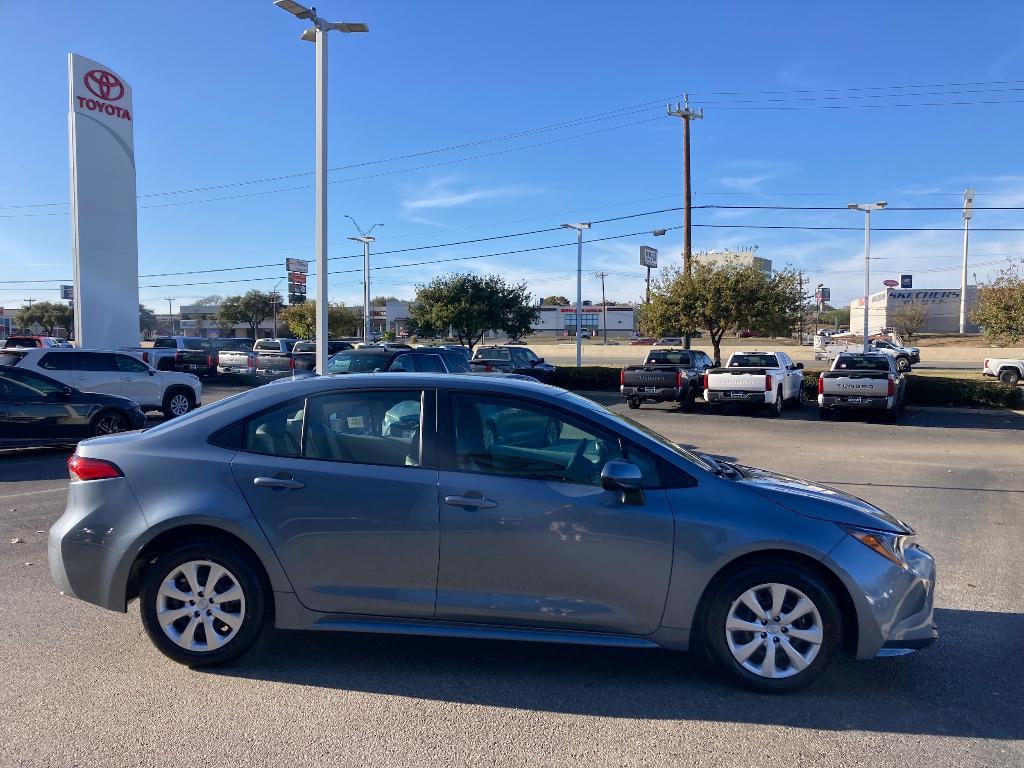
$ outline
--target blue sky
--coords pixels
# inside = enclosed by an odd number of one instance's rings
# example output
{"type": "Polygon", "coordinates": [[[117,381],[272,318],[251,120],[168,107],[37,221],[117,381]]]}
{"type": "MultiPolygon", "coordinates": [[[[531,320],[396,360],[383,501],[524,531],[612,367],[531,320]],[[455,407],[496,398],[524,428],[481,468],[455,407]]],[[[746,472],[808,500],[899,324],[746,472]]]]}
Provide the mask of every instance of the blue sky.
{"type": "MultiPolygon", "coordinates": [[[[693,126],[694,204],[830,206],[883,199],[893,206],[957,206],[964,186],[978,189],[978,206],[1024,206],[1020,144],[1024,113],[1024,5],[1007,2],[972,6],[949,2],[826,4],[647,2],[324,2],[317,9],[326,18],[370,23],[370,35],[333,35],[330,65],[330,167],[369,164],[331,172],[329,209],[331,257],[359,254],[347,213],[365,226],[383,222],[375,251],[392,251],[555,227],[562,222],[625,216],[680,205],[681,126],[664,114],[664,102],[687,90],[706,118],[693,126]],[[584,119],[570,126],[397,160],[389,159],[584,119]]],[[[128,79],[134,90],[141,275],[276,263],[229,272],[140,278],[142,300],[159,310],[202,296],[273,287],[288,256],[313,258],[313,46],[297,39],[304,25],[264,0],[215,5],[97,2],[18,3],[0,0],[0,66],[8,75],[0,142],[0,307],[59,296],[53,288],[71,276],[68,194],[66,52],[73,51],[105,63],[128,79]],[[188,194],[157,194],[220,185],[188,194]]],[[[860,294],[863,247],[860,231],[745,230],[737,225],[862,226],[861,216],[844,211],[699,210],[694,231],[695,250],[758,244],[761,256],[805,270],[810,285],[826,282],[839,302],[860,294]]],[[[574,294],[574,233],[542,233],[378,256],[371,290],[411,298],[415,284],[457,267],[527,280],[534,295],[574,294]],[[436,265],[391,266],[561,244],[566,246],[436,265]]],[[[915,273],[915,288],[958,285],[962,222],[957,211],[887,211],[874,218],[878,227],[952,227],[948,232],[875,232],[872,288],[902,271],[915,273]]],[[[608,297],[632,301],[644,293],[637,246],[656,245],[664,263],[679,258],[682,237],[677,229],[664,237],[630,236],[586,245],[585,298],[600,298],[594,270],[609,271],[608,297]]],[[[972,223],[972,263],[980,278],[1024,251],[1024,232],[983,232],[983,228],[1024,227],[1024,211],[978,211],[972,223]]],[[[669,212],[595,225],[588,237],[607,238],[681,224],[681,213],[669,212]]],[[[331,266],[331,296],[354,305],[362,295],[358,259],[336,259],[331,266]]]]}

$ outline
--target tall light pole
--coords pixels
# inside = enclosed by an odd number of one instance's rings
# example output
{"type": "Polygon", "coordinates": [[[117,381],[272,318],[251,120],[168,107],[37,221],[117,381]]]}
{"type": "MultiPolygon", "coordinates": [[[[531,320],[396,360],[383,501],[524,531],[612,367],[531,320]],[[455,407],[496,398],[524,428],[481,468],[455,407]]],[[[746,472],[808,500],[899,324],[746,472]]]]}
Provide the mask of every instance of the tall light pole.
{"type": "Polygon", "coordinates": [[[273,333],[275,339],[278,335],[278,308],[281,298],[278,292],[278,287],[281,281],[278,281],[275,285],[271,293],[271,300],[273,311],[273,333]]]}
{"type": "Polygon", "coordinates": [[[317,16],[314,8],[307,8],[291,0],[275,0],[274,4],[298,18],[310,21],[314,26],[302,32],[300,39],[316,43],[316,171],[315,178],[316,194],[316,259],[317,265],[316,314],[316,370],[323,374],[326,370],[328,351],[328,285],[327,240],[327,118],[326,110],[327,94],[327,33],[332,30],[345,33],[368,32],[368,26],[364,23],[331,23],[317,16]]]}
{"type": "MultiPolygon", "coordinates": [[[[677,102],[674,110],[669,104],[666,111],[669,116],[679,117],[683,123],[684,152],[683,161],[684,233],[684,245],[683,256],[685,277],[690,278],[692,269],[691,206],[690,136],[690,121],[697,119],[703,119],[703,109],[696,111],[690,108],[688,102],[688,94],[684,94],[684,101],[682,106],[677,102]]],[[[684,339],[684,349],[690,349],[691,343],[691,335],[687,333],[684,339]]]]}
{"type": "Polygon", "coordinates": [[[870,301],[870,230],[871,212],[884,209],[888,203],[882,201],[874,203],[865,203],[861,204],[853,203],[847,205],[848,209],[865,212],[864,267],[864,311],[863,334],[863,352],[869,352],[869,323],[870,301]]]}
{"type": "Polygon", "coordinates": [[[964,230],[961,287],[959,322],[959,332],[962,336],[966,331],[966,304],[968,257],[969,223],[971,218],[974,199],[974,191],[972,187],[964,190],[963,211],[964,230]]]}
{"type": "Polygon", "coordinates": [[[576,367],[580,369],[582,360],[582,339],[581,335],[582,317],[582,254],[583,232],[591,227],[590,221],[572,224],[561,224],[562,228],[577,230],[578,239],[577,268],[577,290],[576,313],[576,367]]]}
{"type": "Polygon", "coordinates": [[[364,317],[363,332],[363,343],[369,343],[370,327],[372,320],[372,312],[370,304],[370,278],[369,251],[370,243],[375,242],[375,238],[370,235],[375,228],[384,224],[375,224],[368,230],[364,232],[354,218],[346,214],[346,218],[350,219],[360,235],[359,237],[348,237],[349,240],[361,242],[364,247],[363,308],[364,317]]]}

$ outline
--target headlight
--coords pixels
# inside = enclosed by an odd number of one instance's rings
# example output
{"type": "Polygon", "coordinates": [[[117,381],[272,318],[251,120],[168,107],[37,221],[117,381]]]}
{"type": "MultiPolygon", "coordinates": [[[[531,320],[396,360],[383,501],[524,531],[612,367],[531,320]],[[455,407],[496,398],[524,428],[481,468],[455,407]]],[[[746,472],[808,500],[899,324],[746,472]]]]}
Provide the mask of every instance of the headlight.
{"type": "Polygon", "coordinates": [[[910,535],[894,533],[843,525],[839,526],[852,537],[899,567],[904,569],[908,568],[904,555],[905,545],[910,535]]]}

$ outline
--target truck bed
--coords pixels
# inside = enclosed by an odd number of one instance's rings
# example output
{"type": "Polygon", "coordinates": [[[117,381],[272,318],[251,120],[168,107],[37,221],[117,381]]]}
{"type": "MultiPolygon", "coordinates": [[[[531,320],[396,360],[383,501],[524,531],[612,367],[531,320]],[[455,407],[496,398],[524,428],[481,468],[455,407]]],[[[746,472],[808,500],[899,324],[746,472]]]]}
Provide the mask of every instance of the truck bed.
{"type": "Polygon", "coordinates": [[[706,389],[713,391],[742,391],[749,392],[766,390],[766,378],[769,374],[771,369],[763,368],[756,368],[736,367],[711,369],[706,372],[706,389]]]}

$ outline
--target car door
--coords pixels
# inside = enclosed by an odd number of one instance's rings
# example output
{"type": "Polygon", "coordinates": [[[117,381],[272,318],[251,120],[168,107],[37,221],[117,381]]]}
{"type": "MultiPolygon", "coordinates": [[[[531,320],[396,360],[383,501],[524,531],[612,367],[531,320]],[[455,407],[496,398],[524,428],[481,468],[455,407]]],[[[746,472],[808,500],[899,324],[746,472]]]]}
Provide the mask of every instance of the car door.
{"type": "Polygon", "coordinates": [[[97,392],[105,394],[121,396],[122,392],[122,384],[119,373],[115,367],[113,354],[104,352],[76,351],[74,355],[75,359],[75,386],[85,392],[97,392]]]}
{"type": "MultiPolygon", "coordinates": [[[[649,480],[642,504],[625,504],[622,493],[602,489],[599,473],[607,461],[624,457],[619,439],[588,419],[556,409],[538,400],[455,390],[441,398],[439,449],[440,554],[436,615],[438,619],[642,635],[660,626],[671,569],[675,521],[665,491],[649,480]],[[489,437],[484,424],[513,421],[504,414],[511,410],[520,426],[530,412],[537,433],[528,448],[521,434],[513,444],[498,433],[489,437]],[[541,424],[558,423],[557,439],[548,444],[541,424]]],[[[639,451],[627,449],[627,458],[641,463],[639,451]]],[[[649,459],[647,478],[655,463],[649,459]]]]}
{"type": "Polygon", "coordinates": [[[434,425],[434,392],[417,388],[389,389],[377,387],[372,390],[341,389],[290,401],[245,421],[241,449],[231,463],[235,479],[280,560],[302,604],[315,611],[406,618],[431,618],[434,611],[438,555],[437,471],[432,458],[433,429],[423,432],[422,424],[434,425]]]}
{"type": "Polygon", "coordinates": [[[161,384],[153,374],[149,366],[143,363],[138,359],[126,354],[113,354],[114,362],[121,381],[121,395],[143,405],[161,405],[162,395],[161,384]]]}
{"type": "Polygon", "coordinates": [[[6,369],[0,373],[0,408],[6,412],[6,417],[0,425],[0,439],[31,443],[44,443],[63,439],[76,440],[84,436],[88,427],[88,408],[77,407],[65,392],[65,384],[30,371],[19,369],[6,369]]]}

